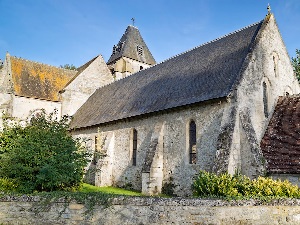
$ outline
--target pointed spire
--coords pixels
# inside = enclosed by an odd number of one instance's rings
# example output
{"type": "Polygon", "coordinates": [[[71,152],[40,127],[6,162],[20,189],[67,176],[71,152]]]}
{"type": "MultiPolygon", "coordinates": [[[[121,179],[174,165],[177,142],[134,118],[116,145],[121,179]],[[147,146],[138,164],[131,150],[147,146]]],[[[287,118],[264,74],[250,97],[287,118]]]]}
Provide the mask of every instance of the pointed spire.
{"type": "Polygon", "coordinates": [[[156,64],[156,63],[152,55],[142,37],[139,31],[135,26],[129,25],[117,45],[114,45],[112,50],[113,50],[109,60],[108,60],[107,64],[114,62],[122,57],[126,57],[149,65],[153,65],[156,64]]]}

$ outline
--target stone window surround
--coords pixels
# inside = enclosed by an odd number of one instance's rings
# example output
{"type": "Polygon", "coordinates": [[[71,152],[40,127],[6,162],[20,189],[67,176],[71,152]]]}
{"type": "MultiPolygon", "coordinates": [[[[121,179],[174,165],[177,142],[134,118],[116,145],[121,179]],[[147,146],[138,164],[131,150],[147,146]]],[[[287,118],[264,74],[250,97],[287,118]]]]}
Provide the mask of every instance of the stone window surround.
{"type": "Polygon", "coordinates": [[[270,111],[270,94],[271,84],[268,78],[266,77],[264,77],[261,82],[262,92],[262,101],[264,113],[265,117],[268,118],[270,111]]]}
{"type": "Polygon", "coordinates": [[[192,165],[198,164],[197,163],[198,159],[197,146],[197,127],[196,120],[193,118],[191,118],[187,121],[186,126],[186,153],[187,155],[186,160],[187,164],[192,165]],[[195,140],[193,140],[194,144],[190,142],[192,141],[190,140],[191,136],[191,130],[190,132],[191,124],[193,121],[195,125],[195,135],[194,133],[195,140]],[[194,147],[195,148],[195,152],[192,152],[192,148],[194,147]],[[192,159],[193,155],[195,157],[194,160],[192,159]]]}
{"type": "Polygon", "coordinates": [[[133,166],[136,166],[137,164],[137,153],[138,139],[137,137],[138,133],[136,129],[137,128],[132,128],[130,131],[130,158],[129,156],[130,160],[130,164],[133,166]]]}

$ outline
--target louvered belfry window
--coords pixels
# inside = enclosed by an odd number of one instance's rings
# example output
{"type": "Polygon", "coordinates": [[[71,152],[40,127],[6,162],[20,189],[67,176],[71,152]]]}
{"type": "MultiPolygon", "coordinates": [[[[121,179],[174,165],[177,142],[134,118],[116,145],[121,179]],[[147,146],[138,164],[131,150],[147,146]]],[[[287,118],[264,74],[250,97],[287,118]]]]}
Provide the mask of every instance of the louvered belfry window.
{"type": "Polygon", "coordinates": [[[196,141],[196,126],[195,121],[192,120],[189,125],[189,163],[192,164],[196,164],[197,158],[196,141]]]}
{"type": "Polygon", "coordinates": [[[143,54],[143,47],[138,45],[137,47],[137,51],[138,55],[142,56],[143,54]]]}
{"type": "Polygon", "coordinates": [[[135,129],[133,129],[133,137],[132,142],[133,140],[132,155],[132,165],[135,166],[136,166],[137,158],[137,130],[135,129]]]}

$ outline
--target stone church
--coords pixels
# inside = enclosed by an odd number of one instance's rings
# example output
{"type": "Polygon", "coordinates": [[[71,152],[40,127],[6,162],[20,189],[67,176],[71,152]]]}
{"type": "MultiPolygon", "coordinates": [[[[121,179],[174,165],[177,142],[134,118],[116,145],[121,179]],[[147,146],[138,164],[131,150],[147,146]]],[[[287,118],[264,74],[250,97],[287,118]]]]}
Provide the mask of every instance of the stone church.
{"type": "Polygon", "coordinates": [[[56,108],[60,115],[68,114],[73,116],[71,127],[72,136],[84,138],[86,146],[95,154],[87,169],[86,180],[98,186],[110,186],[129,187],[150,195],[161,193],[167,186],[172,188],[173,193],[181,196],[190,195],[193,178],[201,169],[218,173],[227,172],[232,173],[239,172],[253,178],[265,174],[290,180],[298,184],[300,147],[299,143],[300,107],[299,85],[292,68],[291,62],[273,15],[269,13],[263,20],[173,57],[157,64],[137,28],[129,25],[120,40],[113,48],[112,55],[106,64],[100,54],[75,71],[71,71],[6,55],[6,59],[0,72],[0,108],[12,116],[24,119],[42,108],[49,112],[56,108]]]}

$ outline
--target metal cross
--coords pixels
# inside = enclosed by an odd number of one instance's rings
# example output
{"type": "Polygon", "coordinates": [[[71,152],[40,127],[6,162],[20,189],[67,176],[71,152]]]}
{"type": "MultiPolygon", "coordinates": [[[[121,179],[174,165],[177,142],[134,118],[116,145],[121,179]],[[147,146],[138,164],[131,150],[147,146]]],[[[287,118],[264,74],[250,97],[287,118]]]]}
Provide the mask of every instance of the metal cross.
{"type": "Polygon", "coordinates": [[[135,18],[131,18],[133,26],[135,25],[135,18]]]}
{"type": "Polygon", "coordinates": [[[272,13],[271,12],[271,7],[269,3],[268,4],[268,8],[267,6],[268,14],[272,13]]]}

